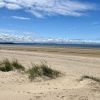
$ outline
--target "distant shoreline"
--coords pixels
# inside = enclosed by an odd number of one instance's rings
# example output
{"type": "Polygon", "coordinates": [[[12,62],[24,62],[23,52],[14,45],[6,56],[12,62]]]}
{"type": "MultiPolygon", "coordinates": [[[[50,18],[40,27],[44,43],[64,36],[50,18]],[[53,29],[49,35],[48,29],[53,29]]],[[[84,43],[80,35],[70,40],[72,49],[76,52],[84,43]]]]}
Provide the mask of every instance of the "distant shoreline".
{"type": "Polygon", "coordinates": [[[100,48],[93,48],[91,47],[92,48],[87,47],[89,48],[81,47],[72,47],[68,46],[70,47],[60,46],[48,46],[44,45],[46,46],[40,45],[42,46],[38,45],[29,45],[25,46],[27,45],[23,45],[9,44],[0,44],[0,50],[7,50],[22,51],[27,51],[41,53],[41,52],[48,53],[61,54],[68,55],[83,56],[99,57],[100,57],[100,48]]]}
{"type": "Polygon", "coordinates": [[[0,43],[0,45],[14,45],[18,46],[16,45],[23,46],[42,46],[47,47],[45,46],[49,47],[47,46],[54,47],[65,47],[65,48],[69,47],[73,47],[78,48],[76,47],[81,48],[100,48],[100,44],[94,43],[96,44],[92,43],[94,44],[90,43],[65,43],[67,44],[63,43],[20,43],[6,42],[2,42],[4,43],[0,43]]]}

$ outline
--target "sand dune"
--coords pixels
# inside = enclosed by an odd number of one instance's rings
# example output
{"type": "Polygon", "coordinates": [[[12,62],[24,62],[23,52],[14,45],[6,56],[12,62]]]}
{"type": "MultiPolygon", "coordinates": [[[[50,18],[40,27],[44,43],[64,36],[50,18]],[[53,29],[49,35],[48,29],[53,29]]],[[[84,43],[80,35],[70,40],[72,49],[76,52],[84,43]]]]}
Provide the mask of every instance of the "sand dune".
{"type": "Polygon", "coordinates": [[[51,67],[60,71],[65,74],[65,75],[56,79],[50,80],[38,80],[31,82],[29,80],[27,75],[16,72],[10,71],[12,72],[0,72],[0,100],[100,100],[100,85],[99,83],[89,79],[85,79],[81,81],[79,81],[82,75],[91,75],[96,77],[100,77],[100,58],[98,57],[90,57],[88,56],[86,57],[74,55],[60,54],[44,52],[23,51],[7,50],[0,50],[0,60],[5,59],[3,58],[8,58],[11,60],[16,58],[17,59],[27,68],[29,68],[31,64],[30,62],[36,63],[40,63],[41,61],[46,60],[51,67]]]}

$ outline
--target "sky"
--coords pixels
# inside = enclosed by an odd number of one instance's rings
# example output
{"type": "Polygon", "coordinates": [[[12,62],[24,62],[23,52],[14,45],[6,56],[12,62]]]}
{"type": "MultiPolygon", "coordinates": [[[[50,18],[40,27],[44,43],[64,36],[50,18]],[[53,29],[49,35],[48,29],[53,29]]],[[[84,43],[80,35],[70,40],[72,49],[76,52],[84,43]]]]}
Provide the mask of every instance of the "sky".
{"type": "Polygon", "coordinates": [[[59,40],[67,40],[65,39],[73,40],[71,39],[78,40],[100,40],[100,0],[0,0],[0,41],[4,40],[28,41],[36,40],[36,41],[40,40],[45,41],[50,40],[48,41],[59,40]]]}

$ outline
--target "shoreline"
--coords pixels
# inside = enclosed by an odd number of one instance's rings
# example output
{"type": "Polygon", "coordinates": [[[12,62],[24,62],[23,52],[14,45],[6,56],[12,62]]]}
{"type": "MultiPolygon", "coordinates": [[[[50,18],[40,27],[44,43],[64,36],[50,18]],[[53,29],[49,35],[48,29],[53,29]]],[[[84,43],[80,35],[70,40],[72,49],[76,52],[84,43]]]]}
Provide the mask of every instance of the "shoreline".
{"type": "Polygon", "coordinates": [[[4,45],[0,44],[0,50],[13,50],[24,51],[39,52],[54,53],[68,55],[86,56],[96,57],[100,57],[100,48],[91,48],[77,47],[65,47],[51,46],[36,46],[32,45],[34,46],[27,45],[29,46],[23,45],[10,45],[12,44],[8,45],[4,45]]]}

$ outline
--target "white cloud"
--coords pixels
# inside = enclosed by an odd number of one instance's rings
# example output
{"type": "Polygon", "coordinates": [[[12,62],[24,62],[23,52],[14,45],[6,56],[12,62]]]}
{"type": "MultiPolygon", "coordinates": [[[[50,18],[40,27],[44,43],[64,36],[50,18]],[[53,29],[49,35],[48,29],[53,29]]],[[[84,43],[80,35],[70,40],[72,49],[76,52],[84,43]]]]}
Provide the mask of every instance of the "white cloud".
{"type": "Polygon", "coordinates": [[[75,39],[71,39],[57,38],[34,38],[30,36],[22,36],[11,34],[13,35],[5,33],[0,33],[0,42],[10,42],[25,43],[52,43],[65,44],[69,44],[67,43],[72,44],[81,44],[79,43],[86,44],[86,43],[90,44],[88,43],[92,44],[95,43],[93,44],[98,43],[100,44],[100,40],[87,40],[75,39]]]}
{"type": "Polygon", "coordinates": [[[19,5],[11,3],[9,3],[5,5],[6,7],[7,8],[12,10],[21,9],[21,7],[19,5]]]}
{"type": "Polygon", "coordinates": [[[3,0],[1,1],[0,2],[0,8],[4,7],[11,10],[21,9],[21,6],[15,3],[10,3],[4,2],[3,0]]]}
{"type": "Polygon", "coordinates": [[[29,20],[31,19],[27,17],[17,16],[11,16],[11,18],[21,20],[29,20]]]}
{"type": "Polygon", "coordinates": [[[0,8],[4,7],[11,10],[15,10],[16,8],[16,10],[21,9],[28,12],[32,13],[34,16],[39,17],[49,16],[56,15],[60,15],[69,16],[67,15],[74,16],[80,16],[84,14],[84,11],[91,10],[95,8],[95,6],[93,4],[85,3],[77,1],[77,2],[74,0],[0,0],[0,8]]]}
{"type": "Polygon", "coordinates": [[[35,33],[31,32],[19,32],[15,30],[4,29],[0,29],[0,42],[20,42],[25,43],[23,42],[37,43],[64,43],[62,44],[71,43],[100,43],[100,39],[96,40],[87,40],[77,39],[73,39],[59,38],[45,38],[41,37],[41,38],[34,35],[36,34],[40,34],[38,33],[37,33],[33,32],[35,33]]]}
{"type": "Polygon", "coordinates": [[[38,33],[32,32],[23,31],[19,30],[7,29],[0,29],[0,34],[7,34],[12,35],[25,36],[29,36],[36,35],[38,33]]]}
{"type": "Polygon", "coordinates": [[[0,1],[0,8],[4,7],[5,5],[5,3],[0,1]]]}
{"type": "Polygon", "coordinates": [[[25,37],[23,36],[13,35],[5,33],[1,33],[0,36],[0,42],[30,42],[31,41],[31,37],[29,36],[25,37]]]}

